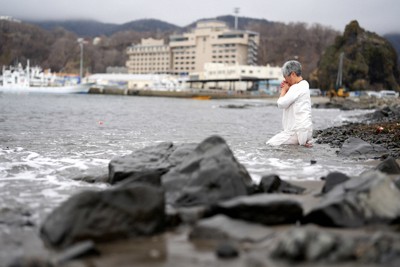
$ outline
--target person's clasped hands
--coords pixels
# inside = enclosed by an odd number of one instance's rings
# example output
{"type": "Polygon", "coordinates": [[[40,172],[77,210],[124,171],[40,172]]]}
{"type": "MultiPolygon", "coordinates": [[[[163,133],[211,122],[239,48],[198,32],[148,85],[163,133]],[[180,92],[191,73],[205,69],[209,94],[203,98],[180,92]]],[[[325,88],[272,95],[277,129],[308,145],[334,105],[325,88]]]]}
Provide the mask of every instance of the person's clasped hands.
{"type": "Polygon", "coordinates": [[[289,85],[287,81],[282,81],[280,85],[281,91],[281,93],[285,94],[289,89],[290,86],[289,85]]]}

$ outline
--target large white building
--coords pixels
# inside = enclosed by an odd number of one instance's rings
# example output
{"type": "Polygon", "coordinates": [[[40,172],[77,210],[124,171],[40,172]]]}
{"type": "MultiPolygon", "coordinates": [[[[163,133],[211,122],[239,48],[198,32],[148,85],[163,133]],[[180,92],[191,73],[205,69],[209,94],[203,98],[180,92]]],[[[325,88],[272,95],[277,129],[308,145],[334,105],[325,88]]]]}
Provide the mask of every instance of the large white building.
{"type": "Polygon", "coordinates": [[[127,51],[129,58],[126,64],[128,68],[128,73],[141,74],[160,73],[183,74],[188,74],[194,72],[203,72],[205,63],[222,63],[228,65],[256,65],[257,61],[257,54],[259,42],[259,34],[254,32],[230,29],[225,22],[213,20],[206,20],[198,22],[195,28],[190,32],[177,35],[171,35],[168,45],[164,44],[164,40],[147,39],[143,39],[141,44],[130,46],[127,51]]]}
{"type": "Polygon", "coordinates": [[[210,80],[237,79],[246,78],[250,78],[272,80],[283,80],[282,72],[280,67],[273,67],[269,65],[263,66],[239,65],[240,64],[233,65],[229,65],[217,63],[206,63],[205,66],[204,75],[204,79],[210,80]]]}
{"type": "Polygon", "coordinates": [[[172,58],[172,71],[177,74],[182,73],[198,72],[203,71],[205,63],[222,63],[230,65],[236,64],[247,65],[256,65],[257,61],[257,54],[259,42],[259,34],[254,32],[235,30],[230,29],[225,22],[213,20],[198,21],[196,28],[191,32],[180,35],[174,35],[170,36],[170,41],[169,45],[171,50],[172,58]]]}
{"type": "Polygon", "coordinates": [[[133,45],[128,48],[127,52],[129,57],[126,65],[130,74],[166,74],[171,72],[171,58],[170,47],[164,44],[164,40],[160,39],[161,40],[150,38],[146,39],[142,39],[141,44],[133,45]]]}
{"type": "Polygon", "coordinates": [[[236,90],[244,91],[246,90],[259,88],[260,84],[266,89],[275,92],[277,91],[276,84],[280,84],[283,79],[282,72],[280,67],[274,67],[269,65],[263,66],[240,65],[238,64],[232,65],[221,63],[206,63],[204,67],[204,71],[190,75],[190,86],[194,88],[209,89],[236,90]]]}
{"type": "MultiPolygon", "coordinates": [[[[141,43],[128,48],[127,52],[129,56],[126,65],[130,74],[170,74],[179,77],[188,77],[186,84],[177,78],[181,88],[216,89],[240,91],[263,89],[274,92],[277,85],[283,79],[280,67],[264,66],[257,66],[257,54],[259,43],[259,33],[234,29],[230,29],[225,22],[214,20],[204,20],[197,23],[195,28],[187,33],[171,35],[169,39],[169,44],[164,44],[164,40],[148,39],[142,39],[141,43]]],[[[136,81],[130,81],[128,88],[147,88],[155,87],[156,82],[149,83],[145,81],[139,82],[137,78],[136,81]]],[[[166,81],[166,77],[162,77],[158,80],[166,81]]]]}

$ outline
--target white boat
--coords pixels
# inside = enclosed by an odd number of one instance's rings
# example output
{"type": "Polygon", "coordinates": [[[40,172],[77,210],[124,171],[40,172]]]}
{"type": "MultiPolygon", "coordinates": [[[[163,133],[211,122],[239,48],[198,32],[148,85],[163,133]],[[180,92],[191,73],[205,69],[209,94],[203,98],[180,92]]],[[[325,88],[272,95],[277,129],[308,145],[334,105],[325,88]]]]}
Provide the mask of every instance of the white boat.
{"type": "Polygon", "coordinates": [[[55,75],[50,73],[44,73],[40,67],[29,68],[29,60],[25,70],[20,63],[17,67],[9,67],[7,68],[3,67],[2,75],[0,78],[0,92],[9,93],[40,93],[63,94],[67,94],[88,93],[91,84],[83,84],[73,83],[65,85],[65,82],[55,75]]]}
{"type": "Polygon", "coordinates": [[[0,92],[7,93],[40,93],[61,94],[77,94],[81,93],[83,94],[88,93],[89,89],[90,89],[90,85],[86,84],[78,84],[80,85],[60,86],[49,86],[43,87],[39,86],[37,87],[28,86],[30,87],[16,86],[0,86],[0,92]]]}

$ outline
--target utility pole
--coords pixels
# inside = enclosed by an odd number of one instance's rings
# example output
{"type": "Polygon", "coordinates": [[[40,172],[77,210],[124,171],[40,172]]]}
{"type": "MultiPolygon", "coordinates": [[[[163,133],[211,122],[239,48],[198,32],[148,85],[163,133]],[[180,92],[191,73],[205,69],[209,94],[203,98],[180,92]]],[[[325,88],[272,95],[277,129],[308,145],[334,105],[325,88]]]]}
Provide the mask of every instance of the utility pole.
{"type": "Polygon", "coordinates": [[[338,70],[337,78],[336,83],[336,89],[338,89],[342,87],[342,83],[343,69],[343,62],[344,52],[341,52],[340,54],[338,70]]]}
{"type": "Polygon", "coordinates": [[[80,48],[80,83],[82,83],[83,71],[83,49],[84,39],[82,38],[78,38],[78,40],[77,40],[79,44],[80,48]]]}
{"type": "Polygon", "coordinates": [[[236,7],[235,9],[234,7],[235,19],[235,30],[239,29],[238,28],[238,16],[240,8],[236,7]]]}

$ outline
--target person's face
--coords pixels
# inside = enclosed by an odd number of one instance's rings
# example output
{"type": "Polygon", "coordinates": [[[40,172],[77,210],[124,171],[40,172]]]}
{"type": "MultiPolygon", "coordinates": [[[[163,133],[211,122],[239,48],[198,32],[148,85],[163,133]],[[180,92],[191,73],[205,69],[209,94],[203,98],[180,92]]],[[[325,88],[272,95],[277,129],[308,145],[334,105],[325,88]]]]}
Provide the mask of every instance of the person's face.
{"type": "Polygon", "coordinates": [[[285,81],[290,85],[294,84],[293,83],[293,72],[291,72],[288,76],[284,76],[285,81]]]}

